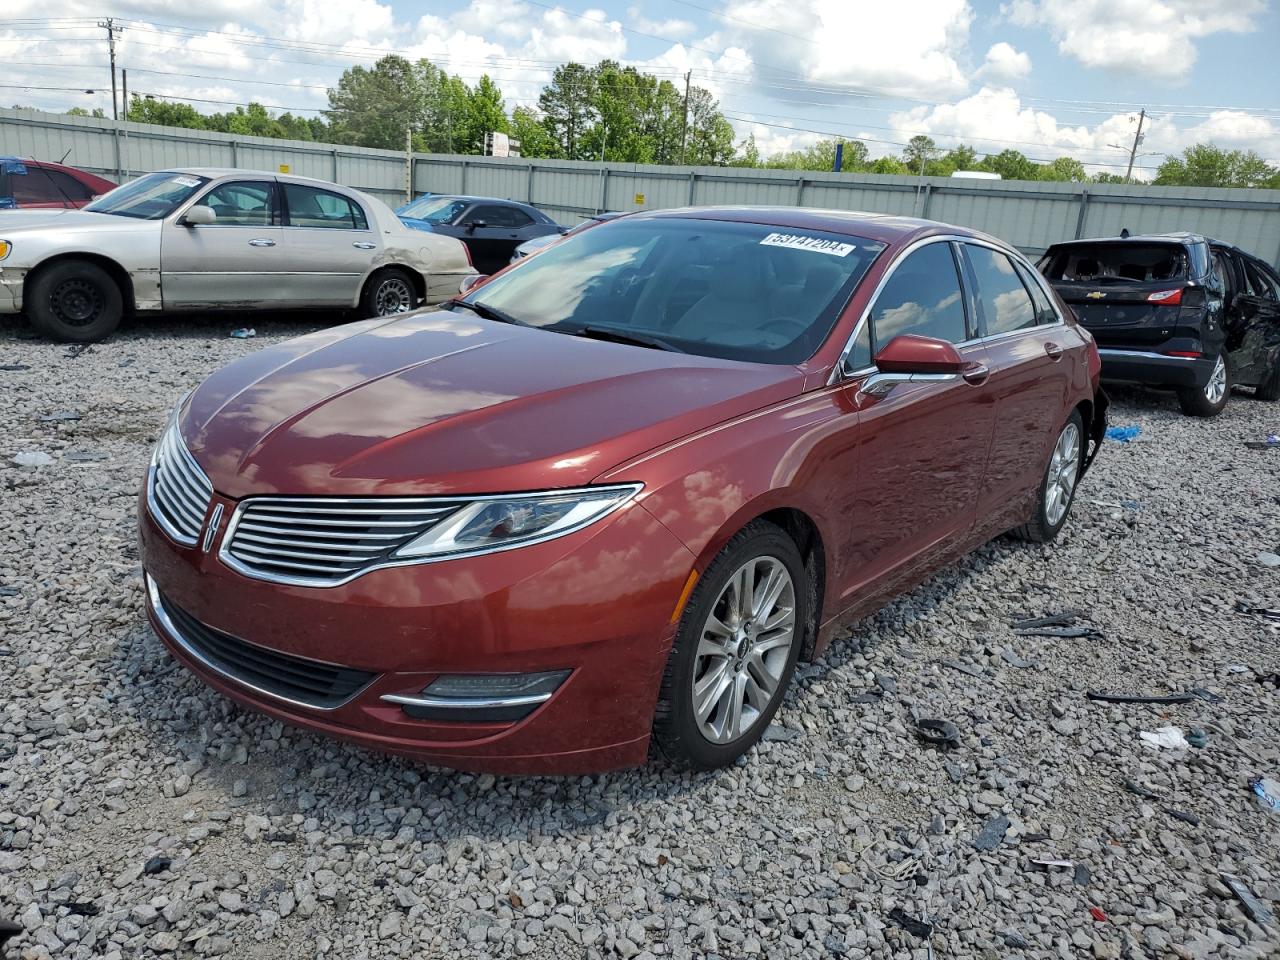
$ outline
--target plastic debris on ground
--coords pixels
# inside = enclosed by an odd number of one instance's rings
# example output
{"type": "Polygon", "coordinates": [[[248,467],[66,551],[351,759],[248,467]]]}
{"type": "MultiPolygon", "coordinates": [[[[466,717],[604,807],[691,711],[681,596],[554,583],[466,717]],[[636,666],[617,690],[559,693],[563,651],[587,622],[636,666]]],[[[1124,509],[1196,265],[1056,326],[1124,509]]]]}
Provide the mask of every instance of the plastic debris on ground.
{"type": "Polygon", "coordinates": [[[1072,624],[1075,620],[1084,615],[1083,611],[1072,608],[1054,614],[1033,618],[1019,619],[1012,622],[1011,627],[1015,630],[1024,630],[1045,627],[1064,626],[1072,624]]]}
{"type": "Polygon", "coordinates": [[[1035,662],[1023,658],[1010,648],[1001,649],[1000,656],[1005,662],[1018,669],[1026,669],[1036,666],[1035,662]]]}
{"type": "Polygon", "coordinates": [[[240,328],[231,332],[229,336],[232,338],[241,339],[248,339],[256,337],[256,329],[252,328],[240,328]]]}
{"type": "Polygon", "coordinates": [[[1280,783],[1271,778],[1258,776],[1249,781],[1250,787],[1262,805],[1273,812],[1280,813],[1280,783]]]}
{"type": "Polygon", "coordinates": [[[1201,821],[1199,817],[1189,812],[1171,808],[1166,808],[1166,812],[1171,816],[1180,821],[1188,824],[1192,826],[1199,826],[1201,821]]]}
{"type": "Polygon", "coordinates": [[[82,414],[74,411],[58,411],[51,414],[39,417],[39,422],[70,422],[82,420],[82,414]]]}
{"type": "Polygon", "coordinates": [[[1171,726],[1160,727],[1156,732],[1140,731],[1140,737],[1143,742],[1157,749],[1189,749],[1191,745],[1179,728],[1171,726]]]}
{"type": "Polygon", "coordinates": [[[1159,799],[1159,795],[1148,788],[1130,779],[1123,780],[1125,789],[1134,794],[1145,799],[1149,799],[1154,800],[1159,799]]]}
{"type": "Polygon", "coordinates": [[[1203,730],[1198,728],[1194,728],[1186,734],[1186,741],[1193,747],[1198,748],[1202,748],[1206,746],[1208,742],[1208,734],[1203,730]]]}
{"type": "Polygon", "coordinates": [[[1264,441],[1245,441],[1244,446],[1249,449],[1262,450],[1276,448],[1280,448],[1280,435],[1274,434],[1268,434],[1264,441]]]}
{"type": "Polygon", "coordinates": [[[28,450],[20,452],[14,456],[12,461],[15,466],[26,468],[37,468],[50,465],[54,462],[53,458],[44,452],[28,450]]]}
{"type": "Polygon", "coordinates": [[[1069,869],[1074,871],[1076,865],[1073,861],[1062,859],[1034,858],[1030,860],[1030,864],[1035,867],[1046,872],[1053,869],[1069,869]]]}
{"type": "Polygon", "coordinates": [[[1254,604],[1243,600],[1238,600],[1235,607],[1236,613],[1258,616],[1270,620],[1280,622],[1280,609],[1272,608],[1254,604]]]}
{"type": "Polygon", "coordinates": [[[1148,694],[1124,694],[1105,691],[1089,690],[1086,694],[1087,699],[1092,701],[1122,704],[1149,704],[1168,705],[1188,703],[1196,699],[1196,695],[1191,692],[1166,695],[1148,694]]]}
{"type": "Polygon", "coordinates": [[[171,866],[172,862],[171,858],[157,855],[152,857],[146,861],[143,871],[144,875],[151,876],[168,870],[171,866]]]}
{"type": "Polygon", "coordinates": [[[1280,554],[1269,551],[1264,551],[1257,554],[1255,559],[1260,564],[1266,567],[1280,567],[1280,554]]]}
{"type": "Polygon", "coordinates": [[[1129,425],[1127,426],[1116,426],[1107,428],[1105,434],[1106,439],[1114,440],[1123,443],[1128,443],[1140,435],[1142,431],[1140,425],[1129,425]]]}
{"type": "Polygon", "coordinates": [[[1107,915],[1101,908],[1094,906],[1089,908],[1090,914],[1096,922],[1110,922],[1107,915]]]}
{"type": "Polygon", "coordinates": [[[1089,626],[1044,626],[1040,627],[1015,629],[1016,634],[1020,636],[1037,636],[1061,638],[1086,638],[1098,640],[1105,639],[1104,634],[1096,628],[1089,626]]]}
{"type": "Polygon", "coordinates": [[[939,719],[921,718],[916,725],[916,734],[919,739],[928,744],[945,748],[959,747],[960,737],[959,731],[955,724],[949,721],[939,719]]]}
{"type": "Polygon", "coordinates": [[[1221,878],[1224,884],[1234,893],[1248,917],[1259,925],[1269,924],[1272,919],[1272,912],[1255,897],[1248,887],[1240,878],[1228,873],[1222,873],[1221,878]]]}
{"type": "Polygon", "coordinates": [[[894,907],[887,916],[894,923],[913,935],[921,939],[927,939],[931,937],[933,930],[933,925],[909,915],[899,908],[894,907]]]}

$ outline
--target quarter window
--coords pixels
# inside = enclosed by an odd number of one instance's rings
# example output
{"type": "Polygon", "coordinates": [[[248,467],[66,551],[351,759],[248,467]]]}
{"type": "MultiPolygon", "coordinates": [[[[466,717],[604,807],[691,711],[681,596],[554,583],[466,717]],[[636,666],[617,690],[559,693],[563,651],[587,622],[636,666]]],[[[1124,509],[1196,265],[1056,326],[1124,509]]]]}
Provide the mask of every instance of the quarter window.
{"type": "Polygon", "coordinates": [[[1034,327],[1037,322],[1037,310],[1011,259],[1002,253],[992,249],[971,244],[965,244],[976,282],[979,309],[986,323],[986,335],[990,336],[1034,327]]]}
{"type": "Polygon", "coordinates": [[[1255,296],[1274,301],[1278,300],[1277,287],[1275,280],[1256,264],[1246,260],[1244,264],[1247,273],[1255,296]]]}
{"type": "Polygon", "coordinates": [[[240,226],[267,226],[273,224],[273,211],[271,201],[271,185],[267,182],[230,182],[215,187],[199,200],[195,206],[208,206],[216,216],[215,225],[240,226]]]}
{"type": "Polygon", "coordinates": [[[909,254],[898,266],[875,301],[871,314],[873,350],[877,350],[900,334],[911,334],[960,343],[967,339],[965,311],[960,281],[950,243],[936,241],[909,254]]]}
{"type": "Polygon", "coordinates": [[[1035,305],[1039,324],[1053,324],[1059,321],[1057,312],[1041,284],[1024,265],[1014,261],[1015,266],[1024,284],[1030,293],[1035,305]]]}
{"type": "Polygon", "coordinates": [[[287,183],[283,185],[290,226],[298,227],[367,230],[369,225],[361,207],[343,195],[303,185],[287,183]]]}

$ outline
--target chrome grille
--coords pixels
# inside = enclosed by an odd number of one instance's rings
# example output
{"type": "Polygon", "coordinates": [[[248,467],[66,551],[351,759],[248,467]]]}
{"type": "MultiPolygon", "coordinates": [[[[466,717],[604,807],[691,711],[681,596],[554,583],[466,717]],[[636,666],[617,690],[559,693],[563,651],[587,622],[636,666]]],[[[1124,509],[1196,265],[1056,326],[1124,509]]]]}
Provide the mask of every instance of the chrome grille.
{"type": "Polygon", "coordinates": [[[153,517],[176,542],[193,547],[197,542],[213,491],[211,483],[183,443],[175,424],[168,429],[160,440],[148,479],[148,504],[153,517]]]}
{"type": "Polygon", "coordinates": [[[322,498],[256,497],[245,501],[236,513],[221,550],[222,559],[237,571],[258,579],[307,585],[330,586],[345,582],[374,565],[385,562],[390,555],[464,504],[415,498],[322,498]]]}

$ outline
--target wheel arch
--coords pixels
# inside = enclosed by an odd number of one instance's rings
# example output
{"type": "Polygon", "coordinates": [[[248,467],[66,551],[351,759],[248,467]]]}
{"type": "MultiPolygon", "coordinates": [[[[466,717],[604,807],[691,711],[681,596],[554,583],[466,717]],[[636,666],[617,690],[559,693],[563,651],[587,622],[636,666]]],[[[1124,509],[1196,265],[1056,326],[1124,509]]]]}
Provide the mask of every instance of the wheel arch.
{"type": "Polygon", "coordinates": [[[367,273],[358,290],[355,302],[356,307],[362,302],[371,285],[383,274],[389,271],[405,274],[413,284],[415,293],[421,303],[425,303],[427,295],[427,279],[419,269],[408,264],[393,261],[376,265],[367,273]]]}
{"type": "Polygon", "coordinates": [[[91,263],[107,272],[120,290],[125,312],[130,313],[135,310],[135,296],[133,280],[129,272],[117,261],[103,254],[87,252],[64,252],[48,257],[28,270],[23,281],[23,297],[24,307],[30,303],[30,286],[34,279],[46,270],[56,265],[69,262],[80,261],[91,263]]]}

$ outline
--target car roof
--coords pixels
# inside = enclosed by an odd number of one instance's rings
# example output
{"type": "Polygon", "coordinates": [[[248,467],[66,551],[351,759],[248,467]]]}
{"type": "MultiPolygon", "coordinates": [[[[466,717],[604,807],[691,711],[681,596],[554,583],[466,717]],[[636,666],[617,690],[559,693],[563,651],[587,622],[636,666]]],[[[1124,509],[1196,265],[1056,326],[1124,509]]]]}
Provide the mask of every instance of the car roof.
{"type": "Polygon", "coordinates": [[[631,216],[645,218],[690,218],[754,223],[796,229],[810,229],[874,240],[888,244],[895,244],[930,234],[943,233],[990,241],[1004,248],[1013,249],[1008,243],[970,228],[924,219],[868,212],[793,207],[745,206],[724,206],[693,207],[640,212],[631,216]]]}
{"type": "Polygon", "coordinates": [[[336,188],[346,191],[359,193],[358,188],[343,185],[328,180],[272,171],[238,168],[212,167],[182,167],[158,170],[153,172],[159,173],[195,175],[215,179],[231,176],[258,177],[276,179],[287,182],[294,182],[318,185],[328,189],[336,188]]]}
{"type": "Polygon", "coordinates": [[[1226,245],[1201,235],[1183,231],[1146,234],[1132,234],[1126,237],[1119,236],[1084,238],[1062,241],[1052,244],[1051,248],[1080,244],[1086,244],[1113,243],[1118,244],[1140,242],[1150,243],[1154,242],[1187,244],[1200,243],[1211,243],[1217,245],[1226,245]]]}

